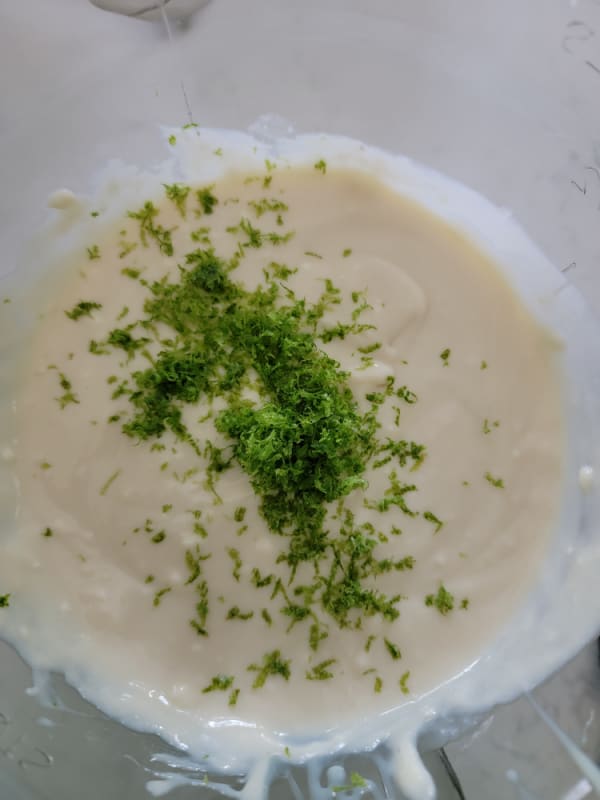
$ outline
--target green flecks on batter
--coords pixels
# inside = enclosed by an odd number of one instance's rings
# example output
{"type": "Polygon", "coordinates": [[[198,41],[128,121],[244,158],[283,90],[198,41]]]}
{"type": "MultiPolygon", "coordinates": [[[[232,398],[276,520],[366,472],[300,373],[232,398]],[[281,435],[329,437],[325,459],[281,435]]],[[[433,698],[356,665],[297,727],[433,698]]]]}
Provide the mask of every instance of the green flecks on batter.
{"type": "Polygon", "coordinates": [[[214,213],[215,206],[220,202],[213,191],[215,185],[210,185],[195,191],[195,195],[198,203],[198,208],[196,212],[198,216],[203,215],[210,215],[214,213]]]}
{"type": "Polygon", "coordinates": [[[410,690],[408,686],[408,681],[410,677],[410,671],[405,671],[402,675],[399,680],[400,691],[404,694],[409,694],[410,690]]]}
{"type": "Polygon", "coordinates": [[[139,221],[140,238],[142,245],[145,247],[149,246],[149,240],[154,241],[161,253],[167,256],[172,256],[174,251],[171,232],[155,221],[159,211],[151,201],[147,201],[138,211],[132,211],[128,212],[129,218],[139,221]]]}
{"type": "Polygon", "coordinates": [[[388,639],[389,638],[384,638],[384,643],[386,648],[392,659],[397,660],[401,658],[401,652],[399,647],[388,639]]]}
{"type": "Polygon", "coordinates": [[[429,511],[425,511],[423,514],[423,518],[430,522],[435,526],[434,533],[438,533],[440,531],[444,524],[433,512],[429,511]]]}
{"type": "Polygon", "coordinates": [[[280,200],[274,199],[263,198],[258,200],[249,201],[248,205],[255,211],[257,218],[268,212],[272,212],[276,213],[289,211],[287,204],[280,200]]]}
{"type": "Polygon", "coordinates": [[[63,372],[58,372],[59,384],[61,389],[63,390],[63,394],[56,398],[62,411],[70,404],[79,404],[80,402],[78,396],[73,391],[72,383],[63,372]]]}
{"type": "Polygon", "coordinates": [[[226,691],[231,688],[234,682],[234,676],[222,674],[219,674],[212,678],[210,684],[202,689],[202,693],[208,693],[216,691],[226,691]]]}
{"type": "Polygon", "coordinates": [[[167,594],[172,591],[172,587],[168,586],[170,587],[165,587],[159,590],[154,594],[153,601],[153,606],[158,607],[161,602],[163,597],[167,594]]]}
{"type": "Polygon", "coordinates": [[[315,681],[316,680],[320,681],[332,679],[335,675],[329,669],[333,664],[337,663],[337,659],[331,658],[323,661],[316,665],[306,672],[305,676],[307,680],[315,681]]]}
{"type": "Polygon", "coordinates": [[[272,677],[282,677],[285,681],[289,680],[291,674],[290,665],[291,661],[282,657],[280,650],[277,649],[265,654],[261,664],[252,664],[247,667],[247,671],[256,672],[257,675],[252,685],[253,689],[262,688],[268,679],[272,677]]]}
{"type": "Polygon", "coordinates": [[[484,474],[485,480],[492,486],[496,488],[501,488],[502,490],[505,486],[503,479],[499,477],[494,477],[489,471],[484,474]]]}
{"type": "Polygon", "coordinates": [[[425,606],[435,607],[441,614],[445,616],[454,609],[454,596],[441,584],[436,594],[430,594],[425,597],[425,606]]]}
{"type": "Polygon", "coordinates": [[[85,316],[92,317],[92,311],[101,309],[103,304],[91,301],[80,301],[69,311],[65,311],[65,315],[70,319],[75,321],[85,316]]]}
{"type": "Polygon", "coordinates": [[[246,621],[251,619],[254,615],[254,611],[243,611],[236,605],[229,609],[226,616],[226,620],[235,620],[246,621]]]}
{"type": "Polygon", "coordinates": [[[498,428],[500,425],[500,420],[495,420],[491,422],[486,418],[485,418],[482,425],[482,432],[486,435],[491,433],[494,428],[498,428]]]}
{"type": "Polygon", "coordinates": [[[113,472],[101,487],[99,491],[101,496],[105,496],[113,483],[120,475],[122,471],[121,469],[118,469],[114,472],[113,472]]]}
{"type": "Polygon", "coordinates": [[[186,186],[179,183],[175,183],[171,184],[163,184],[167,198],[175,205],[182,218],[186,218],[186,205],[188,196],[191,190],[189,186],[186,186]]]}

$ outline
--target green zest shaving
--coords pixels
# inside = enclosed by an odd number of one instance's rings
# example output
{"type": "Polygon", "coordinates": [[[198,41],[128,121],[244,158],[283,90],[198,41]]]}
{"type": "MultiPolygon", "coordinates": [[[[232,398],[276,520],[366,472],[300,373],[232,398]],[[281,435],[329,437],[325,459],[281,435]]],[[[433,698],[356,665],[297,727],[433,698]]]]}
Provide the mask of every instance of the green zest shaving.
{"type": "Polygon", "coordinates": [[[65,315],[70,319],[77,320],[83,316],[92,316],[92,311],[101,309],[102,305],[96,302],[86,301],[80,301],[74,308],[69,311],[65,311],[65,315]]]}
{"type": "Polygon", "coordinates": [[[248,671],[256,672],[257,676],[253,683],[253,688],[261,688],[269,677],[279,676],[288,681],[290,676],[289,660],[282,659],[281,654],[278,649],[264,655],[262,665],[252,664],[247,667],[248,671]]]}
{"type": "Polygon", "coordinates": [[[64,410],[67,405],[72,404],[79,404],[79,400],[76,394],[72,390],[72,385],[69,379],[61,372],[58,373],[60,387],[63,389],[63,393],[60,397],[55,398],[59,404],[61,410],[64,410]]]}
{"type": "Polygon", "coordinates": [[[234,682],[234,677],[230,675],[220,674],[214,677],[213,676],[211,683],[202,690],[203,693],[209,693],[215,691],[226,691],[231,688],[234,682]]]}
{"type": "Polygon", "coordinates": [[[430,594],[425,597],[425,605],[434,607],[444,616],[454,609],[454,596],[441,584],[437,594],[430,594]]]}
{"type": "Polygon", "coordinates": [[[496,488],[505,488],[504,482],[502,478],[492,476],[490,472],[486,472],[484,476],[485,480],[491,485],[496,488]]]}

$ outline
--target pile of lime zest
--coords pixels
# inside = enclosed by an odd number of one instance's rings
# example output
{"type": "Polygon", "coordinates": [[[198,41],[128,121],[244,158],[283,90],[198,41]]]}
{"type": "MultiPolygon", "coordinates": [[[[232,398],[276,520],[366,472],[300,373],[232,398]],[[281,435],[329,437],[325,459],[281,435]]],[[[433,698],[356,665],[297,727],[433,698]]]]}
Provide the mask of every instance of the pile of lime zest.
{"type": "MultiPolygon", "coordinates": [[[[400,468],[418,469],[427,454],[424,445],[408,440],[377,439],[379,408],[391,398],[412,406],[419,398],[406,386],[396,386],[394,377],[389,375],[382,390],[367,395],[368,411],[362,411],[348,384],[349,375],[318,344],[360,333],[373,327],[358,321],[370,309],[365,290],[352,292],[351,320],[329,329],[323,326],[323,316],[341,302],[341,291],[326,277],[321,297],[314,304],[298,298],[285,282],[298,268],[266,260],[263,283],[251,290],[231,277],[246,249],[283,244],[293,235],[260,231],[244,216],[239,224],[227,230],[239,239],[234,257],[222,259],[210,245],[187,252],[174,279],[170,274],[152,282],[140,279],[140,270],[127,267],[120,272],[138,281],[147,293],[141,319],[125,327],[112,329],[102,342],[90,341],[90,352],[100,354],[121,349],[134,364],[111,396],[128,398],[129,404],[121,430],[139,441],[156,440],[168,432],[192,448],[205,465],[206,486],[220,502],[215,488],[220,474],[236,464],[245,471],[257,497],[261,515],[282,545],[277,561],[289,568],[288,580],[244,568],[239,550],[227,548],[235,581],[250,579],[257,590],[268,593],[271,606],[255,611],[269,627],[273,624],[273,601],[282,598],[279,612],[289,620],[288,631],[296,625],[304,626],[313,653],[329,637],[328,618],[341,628],[361,629],[363,618],[378,615],[390,623],[398,617],[401,594],[388,595],[376,588],[376,579],[382,574],[413,569],[415,558],[377,558],[377,546],[389,538],[370,523],[360,523],[344,502],[351,493],[366,491],[366,466],[382,467],[393,462],[400,468]],[[197,441],[184,422],[184,408],[202,401],[210,404],[219,397],[219,406],[208,414],[225,445],[197,441]],[[157,353],[146,348],[153,343],[161,346],[157,353]],[[330,511],[337,500],[337,514],[330,511]]],[[[210,587],[204,575],[203,562],[208,557],[198,547],[185,551],[189,583],[196,595],[195,615],[189,622],[199,636],[209,636],[210,587]]],[[[422,516],[440,527],[442,523],[432,512],[419,513],[408,507],[405,496],[418,487],[401,481],[393,469],[383,497],[374,501],[363,496],[363,505],[383,512],[394,506],[410,517],[422,516]]],[[[140,222],[140,241],[145,247],[153,240],[164,255],[174,256],[171,233],[158,223],[158,209],[150,201],[128,216],[140,222]]],[[[247,668],[258,673],[253,686],[259,689],[270,675],[291,676],[290,663],[276,651],[265,654],[262,664],[252,664],[247,668]]],[[[211,214],[218,201],[212,186],[193,191],[201,207],[196,213],[211,214]]],[[[335,658],[326,658],[305,674],[308,680],[329,680],[335,658]]],[[[164,188],[183,216],[190,188],[175,184],[164,188]]],[[[264,200],[249,204],[257,216],[286,209],[277,201],[264,200]]],[[[224,619],[246,621],[256,614],[232,605],[224,619]]],[[[155,544],[163,541],[167,534],[147,523],[144,529],[155,544]]],[[[401,658],[399,646],[384,637],[385,650],[391,659],[401,658]]],[[[204,539],[209,534],[197,520],[193,529],[204,539]]],[[[235,509],[234,521],[244,521],[245,507],[235,509]]],[[[370,354],[382,345],[378,342],[360,350],[370,354]]],[[[384,683],[377,675],[373,691],[380,692],[384,683]]],[[[153,596],[157,606],[168,588],[153,596]]],[[[229,698],[236,703],[238,689],[229,698]]],[[[390,534],[402,533],[393,525],[390,534]]]]}
{"type": "MultiPolygon", "coordinates": [[[[288,564],[292,582],[299,564],[307,561],[316,567],[312,583],[294,588],[307,608],[317,603],[343,627],[359,623],[356,612],[396,619],[401,595],[387,596],[366,585],[366,580],[388,571],[412,568],[414,561],[409,556],[399,560],[376,559],[373,552],[379,541],[373,530],[355,524],[353,515],[347,510],[336,536],[324,529],[328,504],[365,487],[364,471],[375,452],[395,458],[403,466],[410,457],[416,465],[424,456],[424,447],[415,443],[377,442],[376,407],[392,393],[410,403],[417,399],[403,387],[395,389],[390,379],[383,394],[371,397],[374,408],[361,414],[339,364],[317,347],[315,332],[325,311],[339,302],[339,291],[326,279],[323,295],[314,306],[283,292],[275,278],[251,292],[230,278],[236,262],[223,260],[210,248],[188,252],[176,283],[165,278],[151,284],[144,308],[146,316],[139,324],[148,329],[163,323],[175,332],[170,345],[159,352],[148,369],[133,371],[126,391],[134,412],[123,425],[124,433],[142,441],[161,436],[169,430],[208,459],[208,478],[228,469],[234,460],[243,467],[260,501],[260,510],[271,531],[285,537],[287,546],[278,559],[288,564]],[[226,407],[215,416],[215,427],[231,444],[224,450],[208,442],[203,449],[194,441],[183,421],[182,406],[216,397],[226,398],[226,407]],[[258,376],[263,405],[252,404],[241,396],[251,373],[258,376]]],[[[101,347],[117,347],[131,354],[147,341],[131,336],[130,327],[111,331],[101,347]]],[[[417,487],[399,484],[393,472],[391,488],[379,503],[381,511],[395,504],[406,510],[403,495],[417,487]]],[[[326,637],[325,630],[311,627],[311,643],[326,637]]],[[[238,556],[230,552],[238,578],[241,565],[238,556]]],[[[316,626],[313,612],[303,614],[316,626]]]]}

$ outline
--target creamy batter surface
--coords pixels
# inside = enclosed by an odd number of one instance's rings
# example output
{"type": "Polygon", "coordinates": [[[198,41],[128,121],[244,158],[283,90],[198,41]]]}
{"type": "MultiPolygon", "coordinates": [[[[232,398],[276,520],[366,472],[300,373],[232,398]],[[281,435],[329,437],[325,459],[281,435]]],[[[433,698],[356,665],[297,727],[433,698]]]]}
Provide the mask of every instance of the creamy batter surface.
{"type": "Polygon", "coordinates": [[[22,366],[16,409],[17,526],[2,542],[0,565],[0,631],[34,655],[38,667],[67,668],[74,683],[80,674],[89,697],[105,707],[110,693],[137,724],[148,722],[177,737],[184,718],[217,727],[236,721],[248,727],[309,736],[410,702],[468,667],[509,620],[535,579],[552,534],[562,479],[563,428],[555,340],[530,315],[500,271],[460,233],[371,177],[319,161],[302,169],[267,163],[259,171],[226,174],[213,183],[160,185],[115,222],[99,207],[86,221],[88,240],[58,274],[22,366]]]}

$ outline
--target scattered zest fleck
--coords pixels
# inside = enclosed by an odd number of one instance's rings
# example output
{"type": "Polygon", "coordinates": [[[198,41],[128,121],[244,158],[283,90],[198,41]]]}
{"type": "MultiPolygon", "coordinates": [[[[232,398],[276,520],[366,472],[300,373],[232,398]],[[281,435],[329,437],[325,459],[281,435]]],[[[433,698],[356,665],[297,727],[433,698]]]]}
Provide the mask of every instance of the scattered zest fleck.
{"type": "Polygon", "coordinates": [[[488,470],[484,476],[486,481],[491,485],[496,488],[505,488],[504,482],[502,478],[494,477],[488,470]]]}
{"type": "Polygon", "coordinates": [[[172,587],[166,587],[159,590],[155,593],[153,600],[153,606],[155,607],[159,606],[164,595],[172,591],[172,587]]]}
{"type": "Polygon", "coordinates": [[[240,693],[240,689],[238,688],[234,688],[231,692],[229,696],[228,703],[229,706],[232,707],[236,705],[240,693]]]}
{"type": "Polygon", "coordinates": [[[248,671],[256,672],[257,676],[252,685],[254,689],[263,687],[267,679],[274,676],[281,676],[284,680],[288,681],[291,674],[289,665],[291,660],[282,659],[279,649],[274,651],[264,654],[262,664],[252,664],[247,667],[248,671]]]}
{"type": "Polygon", "coordinates": [[[352,771],[350,778],[350,783],[345,785],[337,785],[332,787],[331,791],[335,793],[343,793],[350,792],[356,788],[366,788],[368,784],[365,778],[358,773],[352,771]]]}
{"type": "Polygon", "coordinates": [[[118,478],[122,471],[121,469],[117,469],[105,482],[100,489],[100,495],[105,496],[113,482],[118,478]]]}
{"type": "Polygon", "coordinates": [[[328,680],[334,677],[333,673],[327,668],[336,663],[336,658],[331,658],[321,662],[313,667],[312,670],[306,672],[306,680],[328,680]]]}
{"type": "Polygon", "coordinates": [[[215,206],[219,203],[218,199],[213,192],[214,185],[210,185],[196,191],[196,195],[199,205],[198,211],[196,212],[198,216],[202,214],[211,215],[214,211],[215,206]]]}
{"type": "Polygon", "coordinates": [[[171,184],[163,184],[167,198],[173,202],[183,219],[186,217],[186,204],[187,198],[190,192],[190,187],[177,183],[171,184]]]}
{"type": "Polygon", "coordinates": [[[425,597],[425,606],[434,607],[444,616],[454,609],[454,596],[441,584],[437,594],[430,594],[425,597]]]}
{"type": "Polygon", "coordinates": [[[443,366],[448,366],[449,360],[451,353],[451,349],[447,348],[440,353],[440,357],[443,363],[443,366]]]}
{"type": "Polygon", "coordinates": [[[59,404],[62,411],[68,404],[79,404],[79,400],[76,394],[72,390],[72,385],[69,379],[61,372],[58,373],[60,387],[63,389],[63,394],[59,397],[55,398],[59,404]]]}
{"type": "Polygon", "coordinates": [[[500,421],[496,420],[490,423],[486,417],[483,422],[482,427],[482,431],[485,435],[491,433],[493,428],[498,428],[500,425],[500,421]]]}
{"type": "Polygon", "coordinates": [[[386,648],[392,659],[397,660],[401,658],[401,652],[399,647],[386,638],[384,638],[384,641],[386,648]]]}
{"type": "Polygon", "coordinates": [[[11,597],[10,593],[8,594],[0,595],[0,608],[5,608],[9,607],[10,603],[10,597],[11,597]]]}
{"type": "Polygon", "coordinates": [[[95,244],[85,249],[87,250],[88,258],[91,260],[100,259],[100,254],[99,245],[95,244]]]}
{"type": "Polygon", "coordinates": [[[218,674],[217,676],[213,677],[209,685],[202,689],[202,693],[206,694],[215,691],[226,691],[231,688],[234,682],[234,677],[230,675],[218,674]]]}
{"type": "Polygon", "coordinates": [[[75,321],[84,316],[91,317],[94,310],[98,310],[102,308],[102,304],[90,301],[81,301],[75,305],[73,309],[64,312],[68,318],[75,321]]]}
{"type": "Polygon", "coordinates": [[[434,533],[438,533],[440,531],[444,524],[435,514],[430,511],[425,511],[423,514],[423,518],[435,525],[434,533]]]}
{"type": "Polygon", "coordinates": [[[407,683],[410,677],[410,671],[406,671],[399,679],[399,685],[401,690],[403,694],[409,694],[410,692],[407,683]]]}
{"type": "Polygon", "coordinates": [[[327,167],[326,162],[322,159],[319,160],[319,161],[314,164],[314,168],[324,174],[326,173],[327,167]]]}

